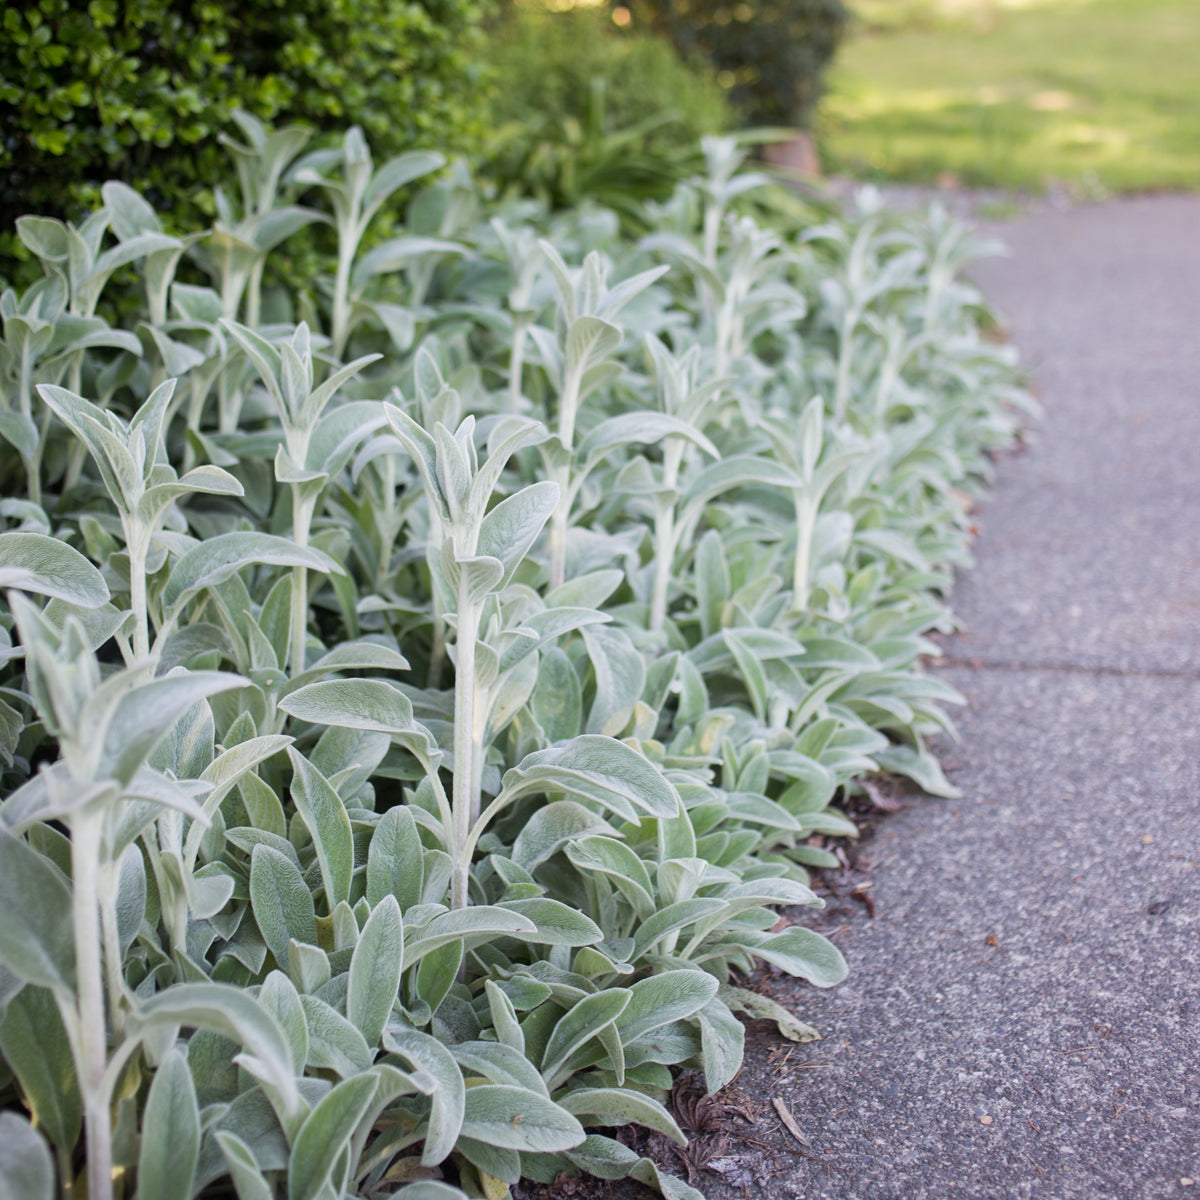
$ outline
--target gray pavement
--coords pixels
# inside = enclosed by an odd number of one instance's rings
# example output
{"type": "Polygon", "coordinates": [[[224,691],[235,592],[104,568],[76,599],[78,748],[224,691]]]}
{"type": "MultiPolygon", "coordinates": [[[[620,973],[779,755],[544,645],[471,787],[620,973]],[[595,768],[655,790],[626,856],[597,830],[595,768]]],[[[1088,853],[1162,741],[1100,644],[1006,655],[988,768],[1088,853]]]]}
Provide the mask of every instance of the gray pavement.
{"type": "Polygon", "coordinates": [[[702,1172],[697,1182],[712,1198],[749,1194],[815,1200],[1157,1200],[1200,1193],[1200,198],[1156,197],[1063,212],[1041,211],[1000,228],[1014,254],[977,270],[977,279],[1008,321],[1047,411],[1032,448],[1001,463],[995,491],[980,509],[976,570],[962,578],[954,600],[966,630],[948,642],[942,674],[969,698],[949,758],[962,801],[919,800],[883,823],[871,849],[876,917],[851,920],[838,937],[853,973],[831,993],[784,985],[776,993],[823,1031],[824,1041],[797,1048],[785,1064],[768,1039],[756,1042],[738,1086],[761,1103],[780,1098],[809,1136],[804,1149],[766,1113],[751,1133],[775,1148],[774,1175],[702,1172]]]}

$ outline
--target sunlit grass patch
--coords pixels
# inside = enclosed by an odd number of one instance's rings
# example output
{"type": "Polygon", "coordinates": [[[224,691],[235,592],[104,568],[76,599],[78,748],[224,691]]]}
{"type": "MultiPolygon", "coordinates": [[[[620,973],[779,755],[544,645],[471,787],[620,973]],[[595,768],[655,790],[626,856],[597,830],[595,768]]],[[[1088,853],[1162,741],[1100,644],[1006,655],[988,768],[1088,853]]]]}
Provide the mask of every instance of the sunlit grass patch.
{"type": "Polygon", "coordinates": [[[843,49],[832,76],[822,119],[822,149],[827,167],[835,172],[926,181],[950,174],[966,183],[1038,190],[1050,183],[1113,190],[1200,186],[1200,6],[1192,0],[859,0],[857,33],[843,49]]]}

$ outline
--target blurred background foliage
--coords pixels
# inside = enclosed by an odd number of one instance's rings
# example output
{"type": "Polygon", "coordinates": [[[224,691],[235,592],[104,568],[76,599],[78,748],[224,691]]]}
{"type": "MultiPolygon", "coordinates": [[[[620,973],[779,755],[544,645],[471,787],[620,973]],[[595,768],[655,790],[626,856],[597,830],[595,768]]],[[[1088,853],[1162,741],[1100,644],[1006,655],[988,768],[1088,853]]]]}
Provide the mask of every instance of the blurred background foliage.
{"type": "Polygon", "coordinates": [[[714,68],[704,62],[686,63],[669,42],[645,29],[615,23],[608,10],[594,5],[555,11],[539,4],[510,7],[489,29],[487,61],[493,82],[488,139],[481,152],[481,171],[503,191],[533,195],[556,209],[567,208],[590,196],[634,220],[641,200],[669,198],[678,180],[700,169],[700,137],[726,131],[736,122],[714,68]]]}
{"type": "Polygon", "coordinates": [[[852,0],[853,15],[841,0],[241,0],[40,0],[6,7],[0,20],[0,279],[22,279],[21,250],[10,230],[22,212],[74,218],[96,203],[101,182],[117,178],[137,188],[177,228],[211,219],[214,201],[205,184],[220,175],[225,154],[217,139],[238,107],[278,125],[303,121],[321,133],[360,124],[381,157],[422,145],[465,156],[497,191],[533,196],[558,209],[592,197],[633,219],[642,200],[664,198],[698,167],[698,137],[741,127],[815,128],[825,171],[850,177],[1036,190],[1057,183],[1082,196],[1127,189],[1200,185],[1200,0],[852,0]]]}
{"type": "Polygon", "coordinates": [[[838,0],[626,0],[634,22],[646,22],[651,30],[669,39],[689,62],[711,64],[744,124],[809,128],[821,96],[823,75],[845,31],[851,12],[838,0]]]}
{"type": "Polygon", "coordinates": [[[855,23],[831,73],[819,128],[825,167],[835,172],[869,178],[951,182],[1039,191],[1054,182],[1083,197],[1112,191],[1200,186],[1200,4],[1195,0],[855,0],[855,23]]]}

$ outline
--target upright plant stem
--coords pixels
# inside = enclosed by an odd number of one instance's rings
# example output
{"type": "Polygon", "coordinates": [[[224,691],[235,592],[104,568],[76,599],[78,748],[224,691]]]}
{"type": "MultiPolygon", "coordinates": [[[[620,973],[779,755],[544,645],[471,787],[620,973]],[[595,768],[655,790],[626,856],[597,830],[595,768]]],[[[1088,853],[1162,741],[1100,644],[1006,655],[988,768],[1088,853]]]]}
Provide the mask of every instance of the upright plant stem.
{"type": "Polygon", "coordinates": [[[509,373],[509,410],[515,415],[519,415],[521,407],[523,363],[524,351],[528,328],[527,320],[517,318],[515,322],[515,326],[510,354],[509,373]]]}
{"type": "Polygon", "coordinates": [[[433,593],[431,607],[432,633],[429,667],[426,686],[431,689],[439,689],[446,656],[445,619],[441,599],[435,588],[433,593]]]}
{"type": "Polygon", "coordinates": [[[559,403],[558,426],[558,437],[569,463],[556,470],[552,475],[560,490],[559,499],[551,518],[549,536],[550,560],[550,585],[552,589],[561,586],[565,581],[566,541],[571,503],[569,458],[573,450],[574,428],[582,379],[582,372],[578,368],[567,370],[559,403]]]}
{"type": "MultiPolygon", "coordinates": [[[[665,498],[656,501],[654,544],[655,561],[649,623],[650,632],[661,632],[665,623],[669,587],[673,565],[675,537],[675,509],[673,501],[665,498]]],[[[664,451],[664,489],[670,494],[676,488],[683,447],[678,438],[670,438],[664,451]]]]}
{"type": "Polygon", "coordinates": [[[477,604],[469,595],[469,574],[463,571],[458,588],[457,631],[455,649],[454,769],[452,802],[453,820],[453,872],[451,890],[451,908],[467,907],[469,891],[470,855],[466,849],[472,828],[478,816],[479,795],[474,786],[476,775],[474,761],[479,741],[476,731],[476,646],[480,613],[477,604]]]}
{"type": "Polygon", "coordinates": [[[854,331],[857,324],[857,315],[848,315],[843,322],[839,342],[839,352],[836,384],[833,407],[833,415],[838,422],[844,419],[849,399],[850,381],[851,377],[850,372],[852,356],[854,331]]]}
{"type": "Polygon", "coordinates": [[[335,360],[341,359],[349,331],[350,306],[349,297],[350,272],[354,254],[357,246],[357,239],[351,235],[341,237],[339,241],[339,253],[335,281],[331,318],[331,352],[335,360]]]}
{"type": "Polygon", "coordinates": [[[99,915],[99,845],[102,832],[101,817],[84,811],[72,824],[72,911],[76,966],[78,1056],[77,1071],[85,1108],[88,1200],[112,1200],[111,1117],[104,1082],[107,1057],[106,1011],[102,970],[102,933],[99,915]]]}
{"type": "MultiPolygon", "coordinates": [[[[290,669],[293,679],[305,669],[308,605],[307,567],[296,565],[293,570],[291,605],[290,669]]],[[[308,547],[314,501],[302,494],[301,486],[295,485],[293,489],[293,542],[304,550],[308,547]]]]}
{"type": "Polygon", "coordinates": [[[550,589],[559,588],[565,582],[566,540],[570,509],[570,498],[568,489],[569,477],[569,468],[562,468],[553,472],[552,477],[559,487],[559,498],[551,518],[548,539],[550,562],[550,589]]]}
{"type": "Polygon", "coordinates": [[[131,610],[134,616],[133,647],[135,658],[146,658],[150,652],[146,579],[146,561],[148,548],[145,544],[145,539],[140,530],[133,530],[127,540],[127,549],[129,560],[131,610]]]}
{"type": "MultiPolygon", "coordinates": [[[[33,361],[27,352],[22,357],[19,371],[18,386],[18,402],[20,414],[32,420],[32,381],[33,361]]],[[[40,506],[41,502],[41,490],[40,469],[44,432],[39,438],[37,447],[31,457],[22,456],[27,475],[28,495],[31,502],[40,506]]]]}
{"type": "Polygon", "coordinates": [[[110,1018],[115,1039],[120,1040],[124,1026],[124,989],[118,921],[114,898],[116,879],[106,879],[102,897],[101,914],[105,978],[110,1018]]]}
{"type": "Polygon", "coordinates": [[[819,504],[803,489],[793,489],[796,517],[797,540],[795,557],[793,587],[793,610],[801,613],[807,608],[809,599],[809,582],[811,543],[819,504]]]}

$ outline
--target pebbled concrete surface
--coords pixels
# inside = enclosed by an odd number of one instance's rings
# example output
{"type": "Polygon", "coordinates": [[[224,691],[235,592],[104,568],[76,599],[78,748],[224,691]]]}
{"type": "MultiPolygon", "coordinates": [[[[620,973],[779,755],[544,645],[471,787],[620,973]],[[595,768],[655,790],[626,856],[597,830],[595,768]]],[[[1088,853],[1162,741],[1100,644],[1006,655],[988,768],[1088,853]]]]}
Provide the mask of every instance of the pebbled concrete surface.
{"type": "Polygon", "coordinates": [[[882,824],[873,847],[875,920],[853,919],[837,938],[852,965],[850,980],[828,993],[782,982],[776,994],[826,1034],[783,1064],[769,1041],[755,1042],[739,1085],[761,1102],[780,1098],[810,1137],[802,1152],[767,1111],[752,1133],[786,1156],[745,1189],[705,1173],[698,1183],[715,1200],[750,1194],[810,1200],[1148,1200],[1200,1197],[1200,381],[1200,198],[1161,197],[1125,201],[1064,213],[1041,211],[1000,229],[1014,255],[979,269],[976,278],[1007,317],[1047,409],[1034,446],[1001,466],[996,490],[981,511],[977,569],[964,578],[954,600],[966,631],[948,642],[945,676],[970,699],[959,721],[963,742],[948,753],[962,801],[919,800],[882,824]]]}

